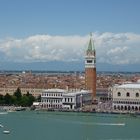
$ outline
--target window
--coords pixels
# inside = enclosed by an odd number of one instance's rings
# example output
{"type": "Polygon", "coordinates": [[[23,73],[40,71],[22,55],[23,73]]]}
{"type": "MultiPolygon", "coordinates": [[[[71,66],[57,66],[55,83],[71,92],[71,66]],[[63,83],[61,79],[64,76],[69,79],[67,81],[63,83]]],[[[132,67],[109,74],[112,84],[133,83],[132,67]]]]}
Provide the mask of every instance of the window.
{"type": "Polygon", "coordinates": [[[128,91],[126,94],[127,97],[130,97],[130,93],[128,91]]]}
{"type": "Polygon", "coordinates": [[[121,94],[122,93],[118,92],[118,96],[121,96],[121,94]]]}
{"type": "Polygon", "coordinates": [[[139,97],[139,93],[136,93],[136,97],[139,97]]]}
{"type": "Polygon", "coordinates": [[[87,60],[87,63],[92,63],[92,60],[87,60]]]}
{"type": "Polygon", "coordinates": [[[117,110],[120,110],[120,106],[116,107],[119,109],[117,110]]]}

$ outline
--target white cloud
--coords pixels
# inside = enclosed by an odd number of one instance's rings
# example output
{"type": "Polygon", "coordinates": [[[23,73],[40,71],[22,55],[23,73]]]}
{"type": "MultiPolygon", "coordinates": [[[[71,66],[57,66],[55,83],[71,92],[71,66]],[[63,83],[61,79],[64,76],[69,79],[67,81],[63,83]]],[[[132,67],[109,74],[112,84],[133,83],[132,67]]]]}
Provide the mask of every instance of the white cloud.
{"type": "Polygon", "coordinates": [[[127,47],[115,47],[117,48],[110,49],[107,53],[107,55],[116,55],[124,53],[127,51],[127,47]]]}
{"type": "Polygon", "coordinates": [[[140,36],[139,34],[129,33],[117,33],[119,34],[111,33],[102,33],[104,34],[100,34],[96,35],[95,42],[97,53],[97,60],[98,62],[114,64],[129,64],[140,63],[140,54],[139,56],[140,48],[140,36]]]}
{"type": "MultiPolygon", "coordinates": [[[[62,36],[40,35],[34,35],[36,36],[32,36],[25,38],[19,38],[21,39],[13,38],[1,39],[0,42],[0,61],[26,62],[41,61],[51,61],[55,60],[60,61],[83,61],[85,52],[84,52],[87,46],[89,39],[89,35],[81,36],[77,35],[71,36],[62,36]]],[[[108,32],[104,33],[101,34],[96,32],[97,33],[93,33],[93,38],[95,42],[96,51],[97,57],[97,62],[116,64],[125,64],[140,63],[140,54],[139,56],[140,48],[140,36],[139,34],[129,33],[112,33],[108,32]]]]}

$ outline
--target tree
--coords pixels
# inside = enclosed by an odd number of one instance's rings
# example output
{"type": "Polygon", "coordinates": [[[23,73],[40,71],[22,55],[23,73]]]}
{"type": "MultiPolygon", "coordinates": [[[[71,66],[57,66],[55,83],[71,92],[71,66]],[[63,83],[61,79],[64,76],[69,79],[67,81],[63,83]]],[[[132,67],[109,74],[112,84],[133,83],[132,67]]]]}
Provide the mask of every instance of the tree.
{"type": "Polygon", "coordinates": [[[31,106],[35,100],[35,98],[32,94],[31,95],[28,91],[27,94],[22,96],[20,88],[17,88],[17,89],[12,96],[7,93],[5,96],[1,95],[0,96],[0,104],[12,105],[25,106],[26,107],[27,106],[31,106]]]}
{"type": "Polygon", "coordinates": [[[8,105],[11,105],[12,103],[12,98],[10,94],[9,96],[8,92],[4,97],[4,103],[8,105]]]}
{"type": "Polygon", "coordinates": [[[26,96],[28,96],[28,98],[30,94],[28,90],[26,96]]]}
{"type": "Polygon", "coordinates": [[[31,106],[35,100],[35,98],[32,94],[31,95],[28,91],[26,95],[28,97],[28,101],[27,106],[31,106]]]}
{"type": "Polygon", "coordinates": [[[14,92],[14,96],[18,97],[16,98],[19,99],[22,97],[22,96],[20,88],[18,87],[16,91],[14,92]]]}
{"type": "Polygon", "coordinates": [[[29,97],[25,95],[23,95],[21,99],[20,105],[25,107],[28,106],[29,102],[29,97]]]}
{"type": "Polygon", "coordinates": [[[30,94],[28,98],[29,98],[28,106],[31,106],[35,100],[35,97],[34,96],[30,94]]]}
{"type": "Polygon", "coordinates": [[[0,94],[0,104],[3,105],[4,103],[4,96],[0,94]]]}
{"type": "Polygon", "coordinates": [[[18,87],[16,91],[14,92],[14,96],[16,96],[16,105],[20,105],[21,100],[22,96],[20,88],[18,87]]]}
{"type": "Polygon", "coordinates": [[[17,98],[14,94],[12,97],[12,103],[13,105],[17,105],[18,103],[17,102],[17,98]]]}

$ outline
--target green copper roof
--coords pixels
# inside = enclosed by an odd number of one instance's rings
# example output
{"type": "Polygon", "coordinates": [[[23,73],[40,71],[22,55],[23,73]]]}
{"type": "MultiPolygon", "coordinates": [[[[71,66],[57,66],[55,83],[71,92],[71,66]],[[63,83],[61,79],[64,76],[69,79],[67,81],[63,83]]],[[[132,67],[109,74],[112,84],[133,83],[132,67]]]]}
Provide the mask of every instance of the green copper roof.
{"type": "Polygon", "coordinates": [[[92,34],[90,34],[90,40],[88,46],[87,51],[95,51],[94,42],[93,44],[92,34]]]}

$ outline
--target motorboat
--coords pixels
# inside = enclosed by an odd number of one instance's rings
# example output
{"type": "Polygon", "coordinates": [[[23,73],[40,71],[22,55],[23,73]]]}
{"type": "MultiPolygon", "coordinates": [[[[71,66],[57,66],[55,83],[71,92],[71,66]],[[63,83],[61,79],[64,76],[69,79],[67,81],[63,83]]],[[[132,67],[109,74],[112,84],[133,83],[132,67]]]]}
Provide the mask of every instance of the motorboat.
{"type": "Polygon", "coordinates": [[[3,133],[5,134],[9,134],[11,132],[8,130],[4,130],[3,133]]]}

